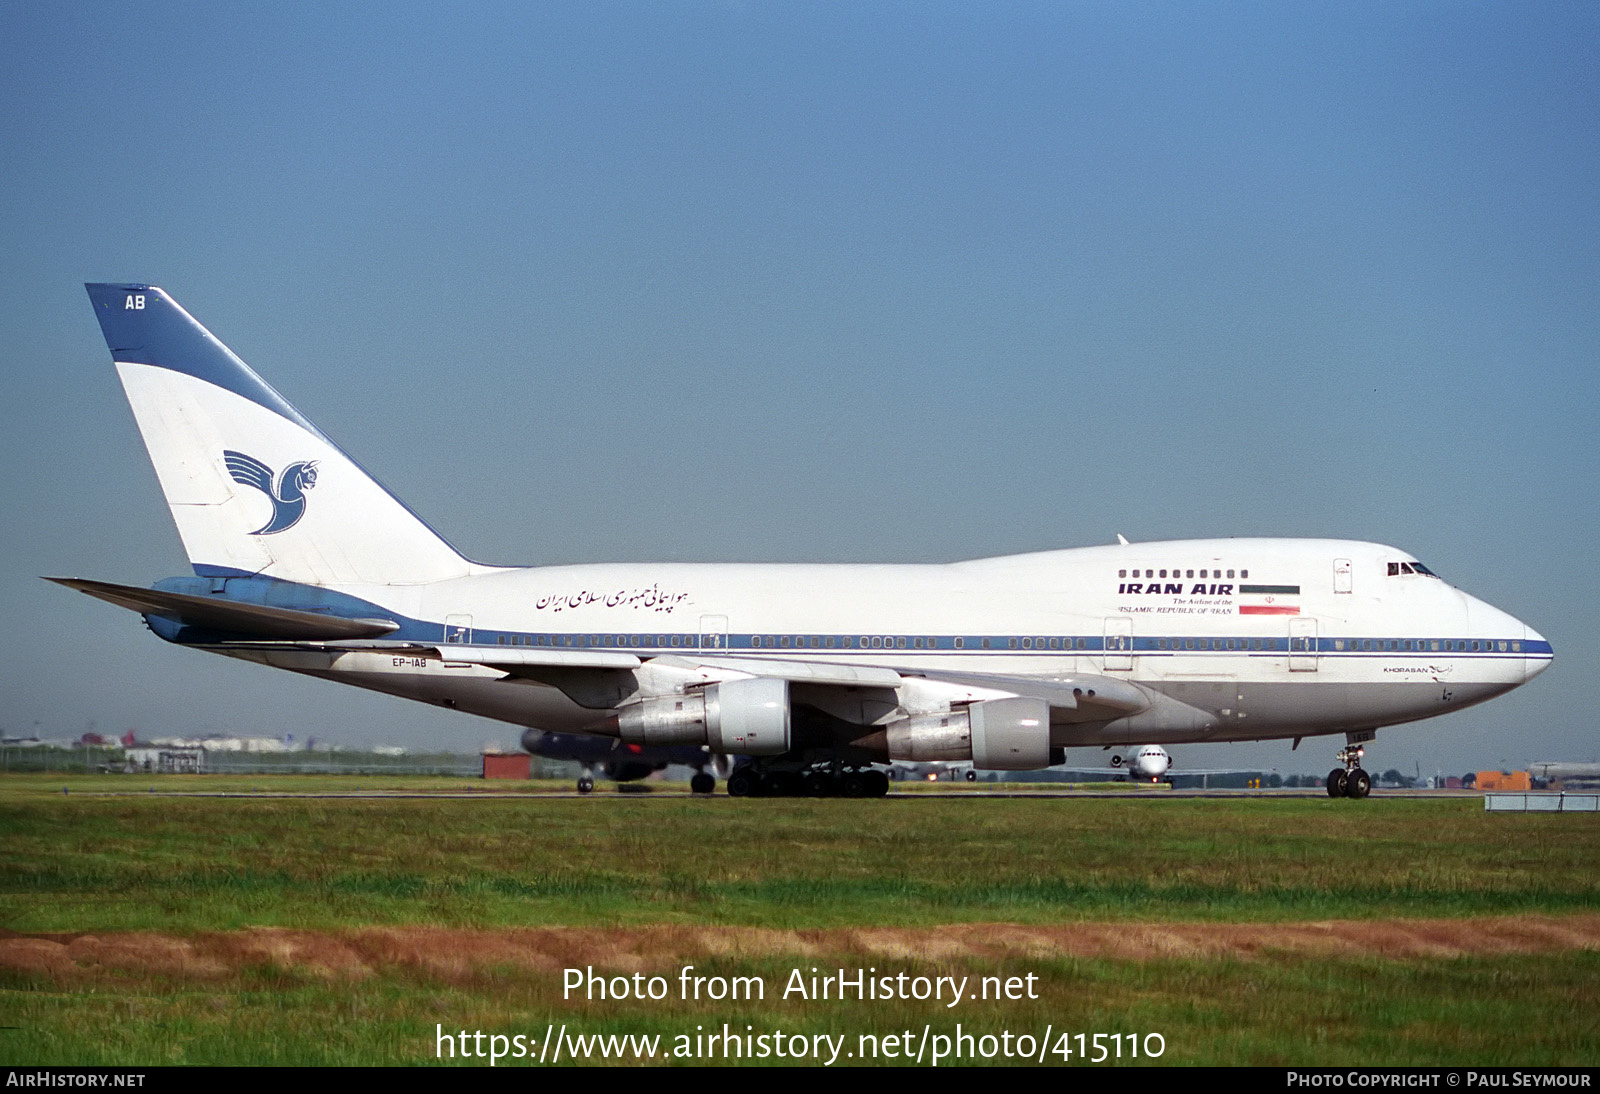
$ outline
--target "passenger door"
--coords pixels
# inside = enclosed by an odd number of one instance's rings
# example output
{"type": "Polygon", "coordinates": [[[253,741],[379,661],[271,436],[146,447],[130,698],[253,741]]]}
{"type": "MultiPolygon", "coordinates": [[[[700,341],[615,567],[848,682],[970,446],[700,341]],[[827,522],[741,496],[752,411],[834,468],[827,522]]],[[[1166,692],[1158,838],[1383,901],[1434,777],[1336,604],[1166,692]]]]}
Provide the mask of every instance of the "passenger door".
{"type": "Polygon", "coordinates": [[[1316,671],[1318,666],[1318,630],[1316,618],[1311,617],[1297,617],[1289,619],[1289,667],[1291,671],[1316,671]]]}
{"type": "Polygon", "coordinates": [[[1133,644],[1131,634],[1131,620],[1123,615],[1118,617],[1107,617],[1104,621],[1104,669],[1108,671],[1130,671],[1133,667],[1133,644]]]}

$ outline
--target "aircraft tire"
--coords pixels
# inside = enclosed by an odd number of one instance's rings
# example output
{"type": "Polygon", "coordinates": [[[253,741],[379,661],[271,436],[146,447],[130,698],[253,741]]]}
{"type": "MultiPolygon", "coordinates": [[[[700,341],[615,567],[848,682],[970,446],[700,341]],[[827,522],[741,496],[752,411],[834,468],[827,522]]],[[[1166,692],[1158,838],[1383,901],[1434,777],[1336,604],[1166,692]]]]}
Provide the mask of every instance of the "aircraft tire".
{"type": "Polygon", "coordinates": [[[966,781],[973,782],[977,781],[977,775],[975,770],[969,770],[966,772],[965,777],[966,781]]]}
{"type": "Polygon", "coordinates": [[[712,775],[702,771],[692,776],[690,784],[691,792],[695,794],[710,794],[714,792],[716,780],[712,775]]]}
{"type": "Polygon", "coordinates": [[[852,771],[845,774],[841,781],[842,796],[849,798],[862,798],[868,796],[867,784],[862,772],[852,771]]]}
{"type": "Polygon", "coordinates": [[[832,796],[835,791],[835,785],[831,776],[826,773],[814,770],[806,775],[803,782],[804,793],[809,797],[824,798],[832,796]]]}
{"type": "Polygon", "coordinates": [[[890,789],[888,776],[882,772],[874,770],[868,773],[866,777],[870,797],[885,797],[890,789]]]}
{"type": "Polygon", "coordinates": [[[1348,773],[1342,768],[1335,768],[1330,773],[1326,782],[1328,797],[1335,798],[1346,796],[1348,783],[1348,773]]]}
{"type": "Polygon", "coordinates": [[[580,794],[588,794],[592,792],[594,788],[594,783],[592,778],[586,776],[580,778],[577,783],[577,789],[580,794]]]}
{"type": "Polygon", "coordinates": [[[1369,796],[1371,783],[1370,775],[1359,767],[1349,773],[1345,790],[1346,795],[1352,799],[1363,799],[1369,796]]]}
{"type": "Polygon", "coordinates": [[[759,788],[759,778],[752,769],[746,767],[735,770],[728,778],[726,788],[729,795],[735,797],[743,797],[754,796],[759,788]]]}

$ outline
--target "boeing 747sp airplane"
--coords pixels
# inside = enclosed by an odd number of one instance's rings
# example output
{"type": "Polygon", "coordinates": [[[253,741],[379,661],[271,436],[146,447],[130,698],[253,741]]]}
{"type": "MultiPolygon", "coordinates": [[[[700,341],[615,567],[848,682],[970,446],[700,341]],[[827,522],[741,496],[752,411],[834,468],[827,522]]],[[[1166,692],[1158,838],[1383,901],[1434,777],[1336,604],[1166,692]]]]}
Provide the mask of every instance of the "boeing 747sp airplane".
{"type": "Polygon", "coordinates": [[[1520,621],[1446,583],[1406,551],[1367,542],[1246,538],[1109,545],[935,565],[623,564],[512,568],[468,561],[156,286],[91,283],[88,293],[194,571],[145,588],[74,579],[53,580],[138,612],[163,640],[514,723],[534,745],[547,733],[584,734],[644,747],[696,746],[713,755],[751,757],[728,778],[729,794],[883,794],[888,761],[969,761],[979,769],[1026,770],[1058,763],[1062,748],[1344,735],[1329,794],[1363,798],[1371,785],[1358,760],[1377,729],[1459,709],[1510,691],[1549,667],[1551,645],[1520,621]]]}

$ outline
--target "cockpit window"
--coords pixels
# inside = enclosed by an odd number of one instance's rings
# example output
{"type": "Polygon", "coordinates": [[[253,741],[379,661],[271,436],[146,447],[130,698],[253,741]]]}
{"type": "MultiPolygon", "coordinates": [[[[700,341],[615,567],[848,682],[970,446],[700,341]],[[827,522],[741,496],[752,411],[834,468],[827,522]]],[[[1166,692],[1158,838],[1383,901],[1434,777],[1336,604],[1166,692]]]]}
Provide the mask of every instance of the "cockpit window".
{"type": "Polygon", "coordinates": [[[1436,577],[1434,573],[1419,562],[1409,561],[1407,562],[1388,562],[1387,567],[1388,576],[1396,576],[1412,574],[1436,577]]]}

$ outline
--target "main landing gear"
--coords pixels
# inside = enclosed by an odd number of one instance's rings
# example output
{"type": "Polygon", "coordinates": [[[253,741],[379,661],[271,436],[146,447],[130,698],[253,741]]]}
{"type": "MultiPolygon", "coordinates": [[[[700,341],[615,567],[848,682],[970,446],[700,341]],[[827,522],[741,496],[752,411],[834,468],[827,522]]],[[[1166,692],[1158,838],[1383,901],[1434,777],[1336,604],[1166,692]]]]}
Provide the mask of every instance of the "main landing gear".
{"type": "Polygon", "coordinates": [[[1359,766],[1364,750],[1363,746],[1351,744],[1340,750],[1336,756],[1346,767],[1333,769],[1329,774],[1326,785],[1329,798],[1347,797],[1353,799],[1363,799],[1369,795],[1371,787],[1370,775],[1359,766]]]}
{"type": "Polygon", "coordinates": [[[752,763],[739,767],[727,778],[727,794],[736,797],[789,797],[794,796],[864,798],[885,796],[889,788],[889,778],[885,773],[874,768],[837,765],[821,765],[805,768],[786,765],[780,768],[767,769],[752,763]]]}

